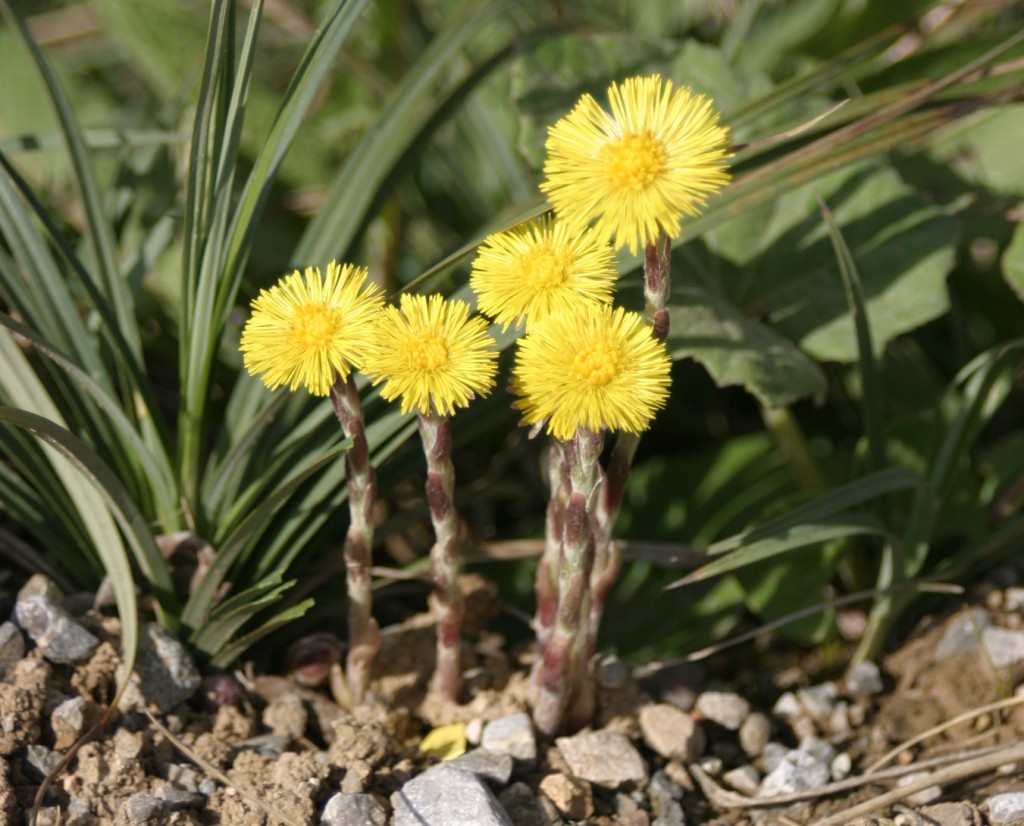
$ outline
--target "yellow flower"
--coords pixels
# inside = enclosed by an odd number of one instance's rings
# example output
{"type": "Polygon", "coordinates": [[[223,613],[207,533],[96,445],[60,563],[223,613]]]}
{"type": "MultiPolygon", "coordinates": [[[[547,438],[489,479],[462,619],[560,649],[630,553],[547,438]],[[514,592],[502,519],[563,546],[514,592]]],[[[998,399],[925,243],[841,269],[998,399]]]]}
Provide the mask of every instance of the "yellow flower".
{"type": "Polygon", "coordinates": [[[519,342],[513,372],[512,388],[523,397],[515,405],[524,412],[524,424],[535,424],[547,420],[547,430],[558,439],[570,440],[579,427],[594,431],[606,429],[638,433],[647,428],[656,410],[663,406],[668,396],[670,380],[670,359],[662,344],[652,338],[650,328],[639,314],[603,305],[581,305],[570,312],[553,315],[533,326],[519,342]]]}
{"type": "Polygon", "coordinates": [[[285,384],[292,390],[303,384],[314,396],[327,396],[336,378],[345,379],[354,368],[358,368],[372,334],[372,329],[384,302],[382,293],[376,284],[367,285],[367,269],[331,262],[324,280],[318,267],[307,267],[304,277],[297,271],[285,277],[269,290],[262,290],[252,304],[252,314],[242,331],[241,344],[246,369],[253,375],[258,375],[270,390],[285,384]]]}
{"type": "Polygon", "coordinates": [[[507,329],[509,325],[537,321],[554,312],[568,309],[580,302],[611,303],[616,275],[612,248],[589,229],[573,232],[562,222],[549,215],[538,221],[531,221],[504,232],[493,234],[485,239],[473,264],[470,285],[478,297],[479,310],[507,329]]]}
{"type": "Polygon", "coordinates": [[[400,297],[400,309],[392,306],[387,307],[377,329],[373,345],[367,355],[364,369],[375,385],[384,380],[380,396],[389,401],[401,396],[401,410],[403,414],[415,408],[420,414],[436,413],[448,416],[453,414],[456,407],[464,407],[477,395],[485,395],[493,385],[497,366],[497,353],[491,349],[495,342],[487,332],[487,322],[479,316],[469,318],[469,305],[462,301],[446,302],[441,295],[405,295],[400,297]]]}
{"type": "Polygon", "coordinates": [[[541,185],[558,216],[576,229],[596,218],[595,229],[601,237],[614,239],[614,247],[628,246],[631,253],[657,238],[662,230],[671,237],[678,235],[681,216],[699,214],[709,196],[728,184],[728,129],[718,125],[719,114],[708,99],[683,86],[673,92],[673,83],[656,76],[630,78],[620,85],[614,82],[608,92],[611,114],[603,110],[589,93],[583,96],[571,112],[549,129],[546,145],[545,180],[541,185]]]}

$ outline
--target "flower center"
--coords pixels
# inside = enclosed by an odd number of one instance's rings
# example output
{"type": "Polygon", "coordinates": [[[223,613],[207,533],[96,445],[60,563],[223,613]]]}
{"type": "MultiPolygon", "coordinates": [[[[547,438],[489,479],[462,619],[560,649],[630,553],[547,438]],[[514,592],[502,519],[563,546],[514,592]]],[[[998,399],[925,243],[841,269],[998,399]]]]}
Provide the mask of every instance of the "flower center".
{"type": "Polygon", "coordinates": [[[586,347],[576,354],[570,367],[570,374],[580,383],[588,384],[593,387],[599,387],[607,384],[619,375],[620,367],[620,357],[618,352],[606,342],[601,341],[586,347]]]}
{"type": "Polygon", "coordinates": [[[324,304],[310,304],[297,309],[291,324],[290,334],[294,342],[304,349],[313,350],[326,347],[337,332],[340,326],[340,318],[336,310],[324,304]]]}
{"type": "Polygon", "coordinates": [[[436,336],[426,336],[411,342],[409,349],[409,356],[412,363],[415,367],[426,372],[434,372],[446,366],[449,361],[449,351],[442,337],[436,336]]]}
{"type": "Polygon", "coordinates": [[[533,246],[519,256],[516,269],[517,277],[525,288],[532,292],[555,288],[562,285],[567,279],[570,260],[566,252],[556,249],[549,243],[540,243],[533,246]]]}
{"type": "Polygon", "coordinates": [[[659,140],[648,131],[641,134],[628,133],[619,138],[604,145],[602,152],[610,181],[617,188],[638,192],[645,190],[665,171],[667,155],[663,142],[659,140]]]}

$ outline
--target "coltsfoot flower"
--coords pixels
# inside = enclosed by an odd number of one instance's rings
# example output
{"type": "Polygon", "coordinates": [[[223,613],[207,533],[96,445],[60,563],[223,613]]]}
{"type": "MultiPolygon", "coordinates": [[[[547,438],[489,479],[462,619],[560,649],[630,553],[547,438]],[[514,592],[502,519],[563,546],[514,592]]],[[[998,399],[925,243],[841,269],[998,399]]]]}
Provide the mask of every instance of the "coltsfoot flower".
{"type": "Polygon", "coordinates": [[[513,373],[512,388],[521,397],[515,405],[523,411],[524,424],[535,424],[546,421],[548,432],[558,439],[568,441],[580,427],[591,431],[614,430],[638,433],[646,429],[655,412],[664,405],[669,393],[671,361],[663,345],[652,338],[650,328],[639,314],[603,305],[582,305],[569,312],[555,314],[532,326],[518,344],[513,373]]]}
{"type": "Polygon", "coordinates": [[[293,391],[302,385],[314,396],[327,396],[336,379],[346,379],[353,369],[359,369],[373,332],[372,328],[384,305],[383,293],[377,285],[367,283],[367,269],[330,262],[325,278],[318,267],[307,267],[304,276],[297,271],[285,277],[268,290],[262,290],[252,304],[252,314],[242,331],[241,346],[245,368],[272,389],[286,384],[293,391]]]}
{"type": "Polygon", "coordinates": [[[549,215],[487,237],[481,246],[472,267],[470,286],[477,295],[479,310],[507,329],[509,325],[531,324],[555,312],[569,309],[580,302],[611,303],[616,277],[613,249],[590,229],[572,232],[565,223],[549,215]]]}
{"type": "Polygon", "coordinates": [[[432,412],[449,417],[457,407],[465,407],[476,395],[484,395],[493,387],[497,364],[497,353],[493,348],[495,343],[487,331],[487,322],[479,316],[470,317],[468,304],[462,301],[446,301],[441,295],[401,295],[399,308],[387,306],[378,324],[373,344],[367,354],[364,370],[375,385],[384,381],[380,396],[389,401],[400,397],[402,414],[414,409],[425,415],[432,412]]]}
{"type": "Polygon", "coordinates": [[[545,181],[540,185],[559,217],[577,229],[596,219],[594,226],[600,237],[611,239],[616,249],[627,245],[631,253],[657,238],[663,230],[670,238],[679,234],[680,217],[698,215],[708,197],[728,183],[728,130],[718,124],[719,117],[710,100],[684,87],[674,90],[672,82],[657,75],[631,78],[609,86],[610,115],[589,94],[585,94],[570,113],[549,128],[546,144],[545,181]]]}

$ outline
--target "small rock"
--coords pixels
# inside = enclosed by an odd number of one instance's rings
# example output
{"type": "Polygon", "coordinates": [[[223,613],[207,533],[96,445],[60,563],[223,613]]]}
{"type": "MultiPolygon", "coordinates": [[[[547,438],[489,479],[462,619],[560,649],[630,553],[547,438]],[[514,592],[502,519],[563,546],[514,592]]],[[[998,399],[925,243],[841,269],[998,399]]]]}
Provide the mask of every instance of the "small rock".
{"type": "Polygon", "coordinates": [[[49,775],[64,758],[60,753],[53,751],[46,746],[33,744],[27,746],[24,763],[25,767],[31,769],[31,773],[38,779],[42,779],[49,775]]]}
{"type": "MultiPolygon", "coordinates": [[[[982,826],[982,817],[977,807],[966,801],[960,802],[947,802],[922,807],[916,813],[918,822],[932,826],[982,826]]],[[[993,826],[997,825],[993,820],[993,826]]]]}
{"type": "Polygon", "coordinates": [[[1006,588],[1003,597],[1003,608],[1008,612],[1020,612],[1024,607],[1024,588],[1016,586],[1006,588]]]}
{"type": "Polygon", "coordinates": [[[54,749],[62,751],[73,745],[92,723],[95,717],[96,709],[95,705],[80,695],[61,702],[52,712],[50,721],[55,737],[54,749]]]}
{"type": "Polygon", "coordinates": [[[831,718],[838,695],[838,688],[834,682],[827,682],[817,685],[797,690],[797,697],[809,717],[816,722],[824,724],[831,718]]]}
{"type": "Polygon", "coordinates": [[[833,780],[838,781],[842,780],[849,776],[852,770],[852,759],[849,754],[845,752],[841,752],[833,758],[830,764],[830,773],[833,780]]]}
{"type": "Polygon", "coordinates": [[[762,767],[765,773],[771,773],[777,766],[781,764],[788,754],[790,749],[782,744],[774,742],[769,742],[762,751],[761,758],[762,767]]]}
{"type": "Polygon", "coordinates": [[[19,596],[15,606],[15,621],[31,637],[48,661],[61,664],[71,664],[87,659],[99,645],[99,640],[75,620],[58,602],[53,601],[47,593],[32,593],[27,596],[19,596]]]}
{"type": "Polygon", "coordinates": [[[760,777],[754,767],[749,765],[744,765],[725,772],[722,777],[724,782],[740,793],[749,796],[756,794],[760,783],[760,777]]]}
{"type": "Polygon", "coordinates": [[[513,826],[512,821],[482,780],[470,772],[452,768],[441,764],[409,781],[390,796],[394,815],[394,826],[422,826],[426,824],[472,824],[476,826],[513,826]]]}
{"type": "Polygon", "coordinates": [[[682,812],[678,801],[683,798],[684,790],[679,785],[669,778],[665,771],[659,769],[652,775],[646,790],[652,813],[657,817],[671,817],[674,808],[679,808],[681,817],[682,812]]]}
{"type": "Polygon", "coordinates": [[[206,800],[203,795],[195,791],[190,791],[168,783],[157,786],[154,792],[155,796],[164,802],[167,809],[171,811],[185,811],[191,809],[198,809],[204,805],[206,800]]]}
{"type": "Polygon", "coordinates": [[[845,675],[844,686],[848,695],[855,698],[872,696],[883,691],[883,683],[879,666],[875,662],[863,661],[852,666],[845,675]]]}
{"type": "Polygon", "coordinates": [[[600,659],[596,667],[596,679],[600,687],[611,690],[616,690],[624,688],[630,679],[630,669],[622,660],[613,655],[607,655],[600,659]]]}
{"type": "Polygon", "coordinates": [[[958,653],[975,650],[981,643],[982,632],[991,625],[991,619],[986,609],[981,607],[974,607],[960,613],[950,622],[945,631],[933,650],[932,657],[933,661],[938,662],[958,653]]]}
{"type": "Polygon", "coordinates": [[[507,784],[512,774],[514,761],[509,754],[496,754],[481,747],[453,759],[446,761],[445,765],[468,771],[489,782],[494,786],[501,788],[507,784]]]}
{"type": "Polygon", "coordinates": [[[302,699],[295,693],[285,693],[277,697],[263,710],[262,717],[263,723],[275,735],[287,738],[289,742],[300,739],[304,735],[308,721],[308,714],[302,699]]]}
{"type": "Polygon", "coordinates": [[[814,755],[796,748],[788,752],[780,763],[763,779],[758,792],[759,797],[766,798],[819,788],[829,782],[830,776],[829,767],[814,755]]]}
{"type": "Polygon", "coordinates": [[[608,731],[578,733],[571,737],[560,737],[554,742],[573,775],[599,785],[614,788],[627,782],[642,782],[647,779],[646,766],[642,758],[626,736],[608,731]]]}
{"type": "Polygon", "coordinates": [[[716,778],[721,773],[724,767],[724,762],[722,758],[716,755],[705,755],[698,760],[697,764],[703,769],[705,773],[716,778]]]}
{"type": "Polygon", "coordinates": [[[740,745],[745,755],[752,759],[760,756],[769,740],[771,732],[771,723],[767,716],[760,712],[753,712],[747,716],[740,727],[738,737],[740,745]]]}
{"type": "Polygon", "coordinates": [[[699,724],[688,714],[669,704],[662,703],[642,706],[639,710],[638,721],[644,741],[652,750],[663,757],[680,760],[685,763],[693,762],[704,750],[706,743],[705,735],[699,724]]]}
{"type": "Polygon", "coordinates": [[[122,804],[119,815],[122,820],[133,824],[141,824],[161,819],[165,811],[165,802],[155,796],[143,793],[134,793],[122,804]]]}
{"type": "Polygon", "coordinates": [[[91,802],[88,798],[74,795],[70,795],[67,807],[67,814],[69,819],[86,816],[90,816],[94,814],[91,802]]]}
{"type": "Polygon", "coordinates": [[[25,650],[24,638],[18,628],[13,622],[5,621],[0,626],[0,679],[10,680],[16,663],[24,656],[25,650]]]}
{"type": "Polygon", "coordinates": [[[781,694],[776,701],[772,709],[772,713],[778,717],[788,722],[802,716],[806,716],[806,711],[794,693],[788,691],[781,694]]]}
{"type": "Polygon", "coordinates": [[[851,729],[850,724],[848,703],[844,700],[837,701],[827,722],[826,727],[830,735],[834,737],[844,737],[850,733],[851,729]]]}
{"type": "Polygon", "coordinates": [[[1024,819],[1024,791],[997,794],[990,797],[984,802],[988,809],[989,821],[995,826],[1000,826],[1024,819]]]}
{"type": "Polygon", "coordinates": [[[508,754],[516,762],[525,765],[532,765],[537,758],[536,741],[530,717],[524,711],[493,720],[485,724],[481,737],[481,747],[495,754],[508,754]]]}
{"type": "Polygon", "coordinates": [[[321,826],[385,826],[387,822],[387,813],[384,807],[372,794],[354,794],[336,793],[327,801],[320,819],[321,826]]]}
{"type": "MultiPolygon", "coordinates": [[[[907,796],[906,801],[912,805],[922,805],[930,802],[942,796],[942,789],[937,785],[931,785],[907,796]]],[[[931,775],[927,772],[914,772],[900,777],[897,782],[897,786],[907,786],[922,781],[927,780],[931,775]]]]}
{"type": "Polygon", "coordinates": [[[198,792],[201,776],[194,767],[186,764],[178,764],[168,763],[165,768],[165,777],[168,782],[185,790],[191,792],[198,792]]]}
{"type": "Polygon", "coordinates": [[[738,694],[731,692],[707,691],[702,693],[697,697],[695,709],[703,717],[728,729],[734,731],[738,730],[750,711],[750,703],[738,694]]]}
{"type": "Polygon", "coordinates": [[[480,746],[484,724],[482,718],[474,718],[466,724],[465,730],[465,734],[468,744],[474,746],[480,746]]]}
{"type": "Polygon", "coordinates": [[[810,736],[801,739],[798,746],[799,750],[809,753],[816,757],[819,761],[829,765],[836,755],[836,749],[829,743],[816,736],[810,736]]]}
{"type": "Polygon", "coordinates": [[[594,813],[592,789],[590,783],[584,780],[559,773],[546,775],[540,782],[539,789],[554,805],[558,812],[567,817],[574,820],[579,820],[591,817],[594,813]]]}
{"type": "Polygon", "coordinates": [[[287,750],[292,741],[290,736],[278,734],[264,734],[245,739],[241,744],[242,749],[254,751],[262,756],[276,759],[282,756],[287,750]]]}
{"type": "Polygon", "coordinates": [[[535,796],[529,786],[521,782],[517,782],[502,791],[498,800],[516,826],[551,826],[553,819],[546,811],[544,806],[535,796]]]}
{"type": "Polygon", "coordinates": [[[373,769],[370,764],[363,760],[353,760],[348,764],[340,786],[340,791],[349,794],[359,794],[365,792],[373,775],[373,769]]]}
{"type": "Polygon", "coordinates": [[[982,631],[982,641],[987,657],[994,667],[999,669],[1014,665],[1024,660],[1024,631],[1006,629],[994,627],[989,627],[982,631]]]}
{"type": "Polygon", "coordinates": [[[160,712],[166,713],[178,704],[190,698],[201,685],[201,677],[185,646],[168,632],[155,623],[147,623],[142,630],[136,667],[131,686],[141,697],[130,698],[137,703],[154,705],[160,712]]]}

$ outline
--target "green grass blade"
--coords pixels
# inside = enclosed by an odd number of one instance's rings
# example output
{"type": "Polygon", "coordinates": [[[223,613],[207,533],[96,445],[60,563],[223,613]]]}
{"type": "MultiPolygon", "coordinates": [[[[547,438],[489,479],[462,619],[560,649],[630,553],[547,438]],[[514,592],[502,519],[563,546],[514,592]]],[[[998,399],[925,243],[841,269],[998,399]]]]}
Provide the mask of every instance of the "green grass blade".
{"type": "Polygon", "coordinates": [[[313,599],[306,599],[278,614],[270,620],[253,630],[235,639],[233,643],[223,648],[212,660],[210,664],[217,668],[226,668],[243,653],[254,644],[278,628],[289,624],[302,617],[314,604],[313,599]]]}

